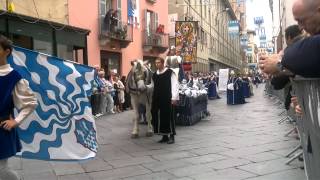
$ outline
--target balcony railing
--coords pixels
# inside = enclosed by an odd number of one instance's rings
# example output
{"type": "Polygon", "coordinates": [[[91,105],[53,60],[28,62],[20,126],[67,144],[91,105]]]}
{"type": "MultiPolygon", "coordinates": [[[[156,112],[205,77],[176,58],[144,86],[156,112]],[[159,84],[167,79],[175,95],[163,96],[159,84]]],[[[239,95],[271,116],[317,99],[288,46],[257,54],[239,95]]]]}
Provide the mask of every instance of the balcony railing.
{"type": "Polygon", "coordinates": [[[156,0],[146,0],[151,3],[156,3],[158,1],[156,0]]]}
{"type": "Polygon", "coordinates": [[[132,42],[133,40],[133,26],[125,22],[118,21],[117,23],[111,24],[112,23],[107,24],[104,20],[105,19],[101,19],[100,22],[100,38],[109,38],[114,40],[132,42]]]}
{"type": "Polygon", "coordinates": [[[166,50],[169,46],[169,34],[165,33],[158,33],[154,30],[144,30],[143,41],[143,45],[146,46],[151,46],[155,48],[159,48],[160,50],[164,49],[166,50]]]}

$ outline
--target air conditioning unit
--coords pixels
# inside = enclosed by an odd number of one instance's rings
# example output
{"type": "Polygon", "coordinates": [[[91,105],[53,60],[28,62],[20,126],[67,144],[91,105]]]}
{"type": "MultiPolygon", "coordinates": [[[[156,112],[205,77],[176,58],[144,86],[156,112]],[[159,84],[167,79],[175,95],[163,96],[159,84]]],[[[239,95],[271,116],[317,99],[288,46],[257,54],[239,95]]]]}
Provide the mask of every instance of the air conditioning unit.
{"type": "Polygon", "coordinates": [[[146,0],[151,3],[156,3],[158,1],[156,0],[146,0]]]}

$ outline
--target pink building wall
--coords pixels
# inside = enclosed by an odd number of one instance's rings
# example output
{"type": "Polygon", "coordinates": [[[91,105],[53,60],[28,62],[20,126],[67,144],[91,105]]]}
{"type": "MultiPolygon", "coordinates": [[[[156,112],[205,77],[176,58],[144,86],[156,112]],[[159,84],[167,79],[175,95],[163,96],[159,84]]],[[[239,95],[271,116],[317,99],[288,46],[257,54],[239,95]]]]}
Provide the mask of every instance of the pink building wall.
{"type": "Polygon", "coordinates": [[[87,39],[88,55],[88,64],[91,66],[96,65],[96,64],[100,65],[100,49],[98,37],[99,32],[98,11],[98,1],[94,2],[95,1],[86,1],[72,0],[68,0],[68,5],[69,25],[83,28],[87,29],[91,31],[87,39]]]}
{"type": "MultiPolygon", "coordinates": [[[[165,32],[168,33],[168,0],[160,0],[153,4],[148,2],[145,0],[139,0],[140,4],[140,28],[133,28],[133,42],[130,43],[128,47],[122,49],[110,50],[109,45],[104,46],[100,46],[99,39],[98,40],[99,32],[99,0],[91,1],[68,0],[69,14],[69,23],[70,25],[88,29],[91,31],[87,41],[88,49],[88,64],[93,65],[97,64],[100,65],[100,50],[106,50],[112,52],[120,52],[122,56],[121,69],[122,75],[127,75],[131,68],[130,61],[134,59],[143,59],[144,52],[143,51],[143,46],[142,42],[144,26],[144,10],[147,9],[158,13],[159,17],[159,24],[165,25],[165,32]]],[[[127,23],[127,0],[121,0],[122,17],[122,21],[127,23]]],[[[164,54],[158,56],[164,57],[164,54]]]]}

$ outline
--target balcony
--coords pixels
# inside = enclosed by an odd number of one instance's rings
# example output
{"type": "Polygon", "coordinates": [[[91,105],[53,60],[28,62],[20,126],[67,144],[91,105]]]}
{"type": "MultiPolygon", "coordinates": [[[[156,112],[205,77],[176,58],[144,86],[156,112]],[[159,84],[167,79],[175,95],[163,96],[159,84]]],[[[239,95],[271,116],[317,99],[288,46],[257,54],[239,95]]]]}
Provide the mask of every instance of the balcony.
{"type": "Polygon", "coordinates": [[[100,21],[100,32],[99,39],[102,40],[108,40],[108,42],[119,42],[121,48],[126,48],[133,40],[133,26],[127,23],[119,21],[117,23],[111,24],[108,25],[106,21],[103,19],[101,20],[100,21]]]}
{"type": "Polygon", "coordinates": [[[153,4],[157,2],[157,0],[147,0],[145,1],[149,2],[153,4]]]}
{"type": "Polygon", "coordinates": [[[146,49],[147,48],[157,49],[159,53],[163,53],[168,49],[169,45],[169,34],[165,33],[158,33],[154,30],[144,30],[143,33],[144,33],[143,38],[143,45],[146,49]]]}

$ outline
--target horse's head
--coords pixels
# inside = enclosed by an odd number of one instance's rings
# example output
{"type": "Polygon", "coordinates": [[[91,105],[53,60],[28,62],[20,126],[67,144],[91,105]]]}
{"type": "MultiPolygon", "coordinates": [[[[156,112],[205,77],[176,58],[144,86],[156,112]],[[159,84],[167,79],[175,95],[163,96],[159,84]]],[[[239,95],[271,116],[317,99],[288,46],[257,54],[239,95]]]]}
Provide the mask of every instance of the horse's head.
{"type": "Polygon", "coordinates": [[[132,70],[134,83],[136,84],[138,90],[141,91],[145,91],[146,89],[146,83],[148,74],[148,70],[144,65],[142,60],[137,60],[133,63],[133,67],[132,70]]]}

